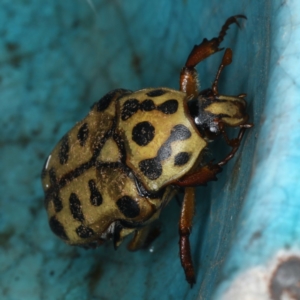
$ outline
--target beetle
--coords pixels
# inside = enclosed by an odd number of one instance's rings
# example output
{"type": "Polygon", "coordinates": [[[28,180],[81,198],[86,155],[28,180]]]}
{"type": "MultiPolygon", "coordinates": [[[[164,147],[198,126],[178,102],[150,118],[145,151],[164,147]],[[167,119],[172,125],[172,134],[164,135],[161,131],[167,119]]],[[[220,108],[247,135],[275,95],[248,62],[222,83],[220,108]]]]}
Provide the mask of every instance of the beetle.
{"type": "Polygon", "coordinates": [[[218,36],[210,40],[205,39],[192,49],[180,74],[180,86],[179,91],[167,88],[148,88],[133,92],[125,89],[117,89],[110,92],[93,105],[88,115],[74,126],[58,143],[47,159],[42,172],[42,182],[45,194],[45,206],[48,213],[50,229],[68,244],[94,248],[111,239],[116,249],[126,235],[135,234],[128,246],[129,251],[142,248],[153,232],[152,222],[158,218],[161,211],[178,192],[184,189],[184,195],[179,223],[179,238],[180,260],[185,273],[187,282],[192,286],[195,282],[195,274],[191,256],[189,239],[195,207],[195,187],[203,185],[212,180],[216,180],[216,176],[222,168],[236,153],[246,130],[252,126],[247,119],[245,93],[235,96],[221,95],[218,90],[218,83],[221,71],[232,62],[232,52],[230,48],[226,49],[214,81],[211,88],[200,91],[196,65],[213,54],[222,50],[219,46],[231,24],[235,23],[239,25],[238,18],[247,18],[242,15],[236,15],[227,19],[218,36]],[[206,162],[203,153],[209,142],[221,137],[225,138],[226,143],[232,148],[229,154],[217,163],[206,162]],[[239,128],[238,136],[231,140],[225,131],[227,127],[239,128]]]}

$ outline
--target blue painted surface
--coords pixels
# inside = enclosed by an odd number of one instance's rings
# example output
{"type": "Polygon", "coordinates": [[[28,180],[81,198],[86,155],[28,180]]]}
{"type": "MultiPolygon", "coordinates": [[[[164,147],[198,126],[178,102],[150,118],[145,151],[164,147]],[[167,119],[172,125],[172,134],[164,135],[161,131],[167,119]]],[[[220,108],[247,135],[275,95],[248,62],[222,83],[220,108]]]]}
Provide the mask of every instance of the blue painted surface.
{"type": "MultiPolygon", "coordinates": [[[[299,26],[297,1],[253,3],[249,1],[232,1],[230,6],[219,1],[130,1],[130,5],[120,1],[107,1],[93,0],[95,11],[83,0],[74,0],[43,2],[36,0],[22,1],[3,1],[0,10],[0,107],[1,114],[0,157],[0,298],[5,300],[28,299],[202,299],[222,298],[242,272],[255,265],[262,264],[286,245],[296,248],[299,244],[299,207],[298,162],[299,131],[293,129],[299,124],[298,70],[299,26]],[[49,229],[43,205],[43,194],[39,177],[44,160],[60,137],[88,112],[90,106],[109,90],[119,87],[135,90],[146,87],[165,86],[177,88],[179,72],[192,46],[203,39],[216,36],[226,18],[235,14],[245,14],[248,18],[239,31],[234,25],[229,30],[223,45],[233,49],[233,62],[223,74],[220,92],[227,94],[238,94],[244,92],[248,94],[250,120],[255,123],[255,127],[249,131],[238,154],[219,176],[219,180],[197,191],[197,212],[191,237],[193,257],[197,270],[197,282],[192,291],[186,283],[178,256],[178,239],[177,228],[179,209],[174,200],[162,213],[163,233],[150,250],[128,254],[124,244],[116,253],[110,244],[96,250],[87,251],[67,246],[55,237],[49,229]]],[[[210,85],[222,56],[221,52],[206,60],[198,68],[203,89],[210,85]]]]}

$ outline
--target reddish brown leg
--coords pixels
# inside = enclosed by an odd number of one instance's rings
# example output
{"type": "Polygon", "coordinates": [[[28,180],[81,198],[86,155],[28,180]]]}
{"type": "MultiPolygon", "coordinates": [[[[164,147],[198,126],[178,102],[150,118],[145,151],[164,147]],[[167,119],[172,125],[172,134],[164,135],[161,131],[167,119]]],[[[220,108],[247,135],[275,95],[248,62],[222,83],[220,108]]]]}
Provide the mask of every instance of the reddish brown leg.
{"type": "Polygon", "coordinates": [[[217,87],[221,72],[223,71],[224,67],[230,65],[232,61],[232,50],[229,48],[227,48],[223,56],[222,61],[220,65],[213,84],[212,87],[213,94],[215,95],[215,96],[219,94],[218,91],[218,87],[217,87]]]}
{"type": "MultiPolygon", "coordinates": [[[[228,163],[228,161],[229,161],[233,158],[239,147],[244,134],[247,127],[243,127],[242,129],[241,127],[238,137],[235,139],[229,140],[229,139],[225,131],[224,131],[223,135],[228,145],[230,145],[232,148],[231,152],[221,161],[217,164],[217,165],[221,167],[228,163]]],[[[249,124],[248,124],[246,125],[251,125],[249,124]]]]}
{"type": "Polygon", "coordinates": [[[219,37],[214,38],[210,40],[204,39],[201,44],[195,45],[188,57],[184,67],[181,72],[180,77],[180,90],[184,92],[189,96],[193,95],[195,98],[198,94],[199,83],[198,81],[197,72],[195,66],[208,57],[213,54],[217,52],[223,50],[218,47],[223,40],[227,30],[231,24],[235,23],[239,26],[237,19],[240,18],[247,18],[242,15],[237,15],[229,18],[227,20],[223,26],[218,36],[219,37]]]}
{"type": "Polygon", "coordinates": [[[189,236],[191,232],[192,226],[192,221],[195,211],[195,188],[189,187],[185,189],[185,193],[181,211],[181,214],[179,224],[179,232],[180,238],[179,242],[181,263],[186,275],[186,279],[191,286],[192,287],[195,282],[195,274],[192,261],[191,254],[189,236]]]}
{"type": "Polygon", "coordinates": [[[232,147],[231,151],[223,160],[216,164],[209,164],[202,167],[193,173],[188,174],[184,176],[180,179],[173,181],[172,184],[183,187],[189,187],[202,185],[206,185],[206,183],[210,181],[217,180],[216,175],[221,171],[223,166],[229,162],[234,156],[238,149],[241,141],[244,135],[246,129],[252,127],[252,124],[244,124],[246,125],[241,125],[241,129],[237,138],[230,140],[227,135],[225,130],[220,129],[223,135],[227,144],[232,147]]]}
{"type": "Polygon", "coordinates": [[[221,165],[220,167],[219,164],[209,164],[204,166],[192,173],[188,174],[184,176],[178,180],[173,181],[172,184],[183,187],[192,187],[202,185],[206,185],[206,183],[210,181],[217,180],[216,175],[217,174],[222,171],[221,165]]]}

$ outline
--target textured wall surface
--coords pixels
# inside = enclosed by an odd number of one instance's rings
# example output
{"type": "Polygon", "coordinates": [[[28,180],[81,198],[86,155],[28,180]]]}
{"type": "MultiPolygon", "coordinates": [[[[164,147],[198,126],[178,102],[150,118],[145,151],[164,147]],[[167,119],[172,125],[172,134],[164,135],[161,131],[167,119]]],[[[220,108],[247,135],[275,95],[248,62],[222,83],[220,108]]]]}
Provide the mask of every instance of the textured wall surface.
{"type": "MultiPolygon", "coordinates": [[[[5,300],[70,299],[74,300],[118,299],[279,299],[284,294],[299,295],[300,259],[299,153],[300,139],[298,127],[300,107],[299,90],[299,5],[297,1],[216,1],[182,0],[170,1],[72,0],[58,1],[19,0],[15,1],[2,0],[0,10],[0,166],[0,298],[5,300]],[[45,159],[56,143],[73,124],[85,116],[91,105],[109,90],[120,87],[134,90],[146,87],[164,86],[177,88],[179,73],[191,48],[205,37],[215,37],[228,16],[244,13],[249,20],[241,23],[241,31],[232,25],[222,46],[233,48],[233,63],[223,74],[219,92],[230,94],[247,93],[250,119],[256,126],[247,133],[239,152],[218,177],[218,181],[197,190],[197,208],[191,240],[193,257],[197,271],[197,283],[191,290],[184,278],[178,255],[178,241],[177,226],[180,209],[174,200],[163,212],[161,218],[163,232],[148,251],[128,253],[124,244],[116,252],[110,243],[95,250],[85,250],[67,246],[53,235],[49,228],[44,208],[40,174],[45,159]]],[[[222,56],[219,52],[198,66],[202,88],[210,87],[222,56]]]]}

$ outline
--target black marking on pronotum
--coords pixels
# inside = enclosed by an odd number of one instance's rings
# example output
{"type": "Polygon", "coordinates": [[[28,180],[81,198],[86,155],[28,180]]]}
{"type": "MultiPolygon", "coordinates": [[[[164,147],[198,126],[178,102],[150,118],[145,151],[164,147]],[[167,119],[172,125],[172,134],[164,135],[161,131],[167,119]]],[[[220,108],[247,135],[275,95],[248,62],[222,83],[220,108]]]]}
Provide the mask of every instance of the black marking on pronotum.
{"type": "Polygon", "coordinates": [[[181,166],[185,164],[189,161],[190,155],[188,152],[181,152],[177,154],[174,159],[174,165],[177,166],[181,166]]]}
{"type": "Polygon", "coordinates": [[[139,107],[139,101],[136,99],[128,99],[123,105],[123,107],[121,113],[121,117],[123,121],[128,119],[138,111],[139,107]]]}
{"type": "Polygon", "coordinates": [[[171,156],[172,153],[171,144],[169,141],[168,143],[164,143],[162,148],[161,146],[157,153],[157,156],[156,156],[159,162],[160,162],[167,159],[171,156]]]}
{"type": "Polygon", "coordinates": [[[154,103],[151,99],[147,99],[145,100],[142,102],[141,102],[139,106],[140,110],[145,111],[151,111],[155,109],[156,109],[156,107],[154,103]]]}
{"type": "Polygon", "coordinates": [[[65,240],[69,240],[69,239],[66,233],[63,225],[57,220],[55,216],[54,216],[50,218],[49,223],[51,229],[56,235],[65,240]]]}
{"type": "Polygon", "coordinates": [[[80,226],[76,228],[76,232],[78,236],[85,239],[86,238],[88,238],[92,236],[93,234],[94,236],[94,232],[91,228],[81,225],[80,226]]]}
{"type": "Polygon", "coordinates": [[[58,152],[60,164],[65,165],[63,164],[67,163],[69,156],[69,152],[70,148],[69,143],[69,138],[67,133],[63,138],[62,137],[61,144],[59,150],[59,154],[58,152]]]}
{"type": "Polygon", "coordinates": [[[165,114],[173,114],[177,111],[178,107],[178,101],[174,99],[169,99],[171,100],[166,101],[158,106],[157,105],[157,109],[165,114]]]}
{"type": "MultiPolygon", "coordinates": [[[[138,111],[139,109],[143,111],[151,111],[155,109],[159,110],[165,114],[172,114],[176,112],[178,108],[178,102],[176,99],[172,99],[168,100],[161,104],[156,107],[154,103],[151,99],[147,99],[140,103],[137,99],[133,98],[125,101],[121,113],[121,117],[123,121],[127,120],[128,119],[138,111]]],[[[164,90],[160,89],[156,89],[158,90],[152,90],[145,95],[149,96],[154,97],[160,96],[168,92],[164,90]]]]}
{"type": "Polygon", "coordinates": [[[82,206],[80,201],[78,197],[75,193],[71,193],[70,197],[69,198],[69,205],[71,213],[74,219],[79,220],[77,221],[83,222],[85,218],[84,219],[84,215],[82,211],[82,206]]]}
{"type": "Polygon", "coordinates": [[[95,180],[89,180],[88,185],[89,185],[90,193],[90,201],[92,205],[96,206],[100,206],[102,204],[103,200],[102,196],[96,185],[96,184],[95,180]]]}
{"type": "Polygon", "coordinates": [[[191,137],[191,133],[189,129],[184,125],[180,124],[179,124],[177,125],[176,125],[172,128],[170,137],[169,138],[166,143],[169,143],[180,140],[180,141],[185,140],[191,137]]]}
{"type": "Polygon", "coordinates": [[[139,163],[139,167],[145,176],[151,180],[154,180],[160,177],[162,173],[162,166],[159,160],[156,156],[155,158],[143,160],[139,163]]]}
{"type": "Polygon", "coordinates": [[[152,97],[157,97],[162,95],[168,92],[167,90],[159,89],[154,89],[156,90],[152,90],[146,94],[147,96],[152,97]]]}
{"type": "Polygon", "coordinates": [[[149,144],[153,139],[155,135],[155,129],[151,123],[147,121],[145,121],[137,124],[136,124],[132,130],[132,139],[137,145],[141,146],[145,146],[149,144]]]}
{"type": "Polygon", "coordinates": [[[161,161],[165,160],[170,157],[172,153],[171,144],[172,142],[180,140],[180,141],[185,140],[191,137],[191,133],[189,129],[185,126],[181,124],[178,124],[173,127],[170,133],[169,137],[166,141],[159,149],[157,153],[157,156],[153,158],[140,161],[139,166],[140,169],[145,176],[151,180],[154,180],[160,177],[162,173],[162,168],[161,161]]]}
{"type": "Polygon", "coordinates": [[[77,138],[81,146],[84,146],[86,142],[87,138],[88,140],[89,130],[88,125],[89,124],[85,123],[79,128],[77,135],[77,138]]]}
{"type": "Polygon", "coordinates": [[[120,97],[131,93],[132,91],[124,89],[116,89],[112,91],[111,91],[104,96],[95,104],[97,111],[101,112],[108,108],[113,99],[115,99],[117,95],[117,99],[120,97]]]}
{"type": "MultiPolygon", "coordinates": [[[[140,103],[137,99],[133,98],[125,101],[122,108],[121,113],[121,117],[123,121],[127,120],[128,119],[135,114],[138,110],[145,111],[151,111],[155,109],[165,114],[173,114],[177,111],[178,107],[178,102],[176,99],[172,99],[168,100],[161,104],[157,106],[155,104],[151,99],[147,99],[140,103]]],[[[148,92],[147,95],[149,94],[148,92]]]]}
{"type": "Polygon", "coordinates": [[[140,212],[140,208],[138,204],[135,200],[128,196],[123,196],[122,198],[118,199],[116,203],[119,209],[125,217],[130,218],[134,218],[138,216],[140,212]]]}

